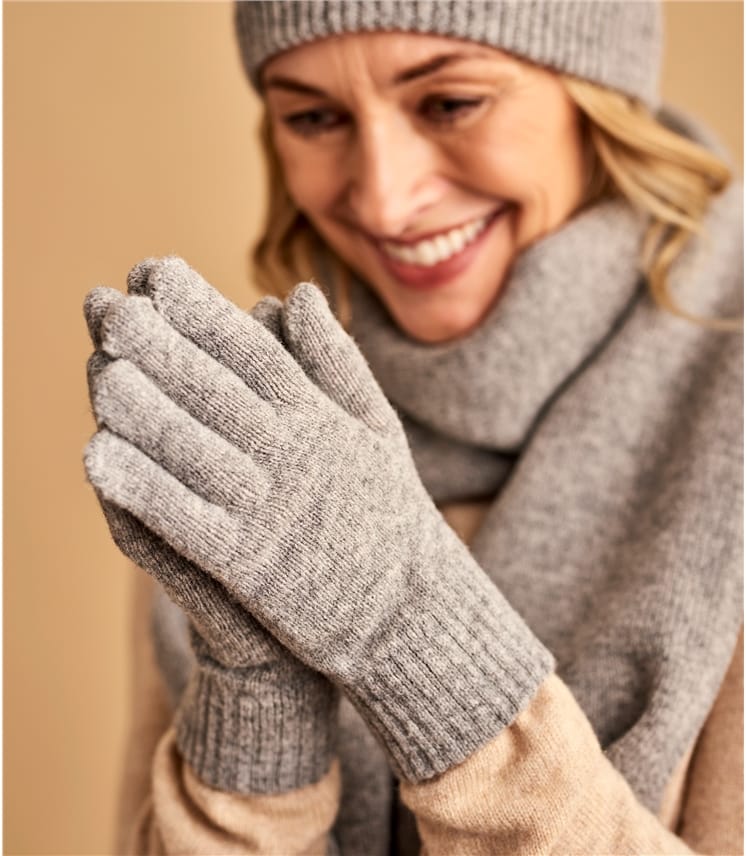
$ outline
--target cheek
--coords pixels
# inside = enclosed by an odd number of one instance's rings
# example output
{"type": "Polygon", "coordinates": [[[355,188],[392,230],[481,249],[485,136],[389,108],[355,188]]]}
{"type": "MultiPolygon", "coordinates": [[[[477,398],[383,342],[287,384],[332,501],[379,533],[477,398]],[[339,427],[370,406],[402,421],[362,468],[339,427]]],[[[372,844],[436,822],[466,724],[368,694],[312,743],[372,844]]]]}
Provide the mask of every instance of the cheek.
{"type": "Polygon", "coordinates": [[[519,207],[517,237],[521,249],[541,234],[554,228],[570,215],[582,198],[585,172],[582,142],[575,114],[561,103],[530,110],[518,112],[512,115],[507,110],[505,121],[493,129],[494,139],[503,141],[496,153],[485,157],[486,173],[496,177],[495,187],[498,194],[503,189],[519,207]]]}
{"type": "Polygon", "coordinates": [[[530,168],[550,193],[562,206],[570,196],[575,196],[575,188],[581,181],[583,170],[583,147],[577,114],[574,108],[563,99],[557,97],[552,99],[546,98],[534,114],[526,119],[523,126],[522,146],[525,156],[525,170],[530,168]]]}
{"type": "Polygon", "coordinates": [[[458,182],[468,189],[479,189],[487,196],[503,198],[520,205],[528,204],[536,198],[537,188],[544,183],[546,173],[553,173],[553,166],[557,161],[552,152],[553,141],[548,142],[545,128],[526,118],[523,111],[517,111],[509,105],[501,108],[478,128],[458,139],[450,147],[449,158],[458,182]]]}
{"type": "Polygon", "coordinates": [[[308,148],[280,140],[275,144],[286,187],[296,207],[305,213],[313,216],[325,211],[339,193],[339,188],[335,184],[335,177],[341,175],[334,154],[317,152],[310,154],[308,148]]]}

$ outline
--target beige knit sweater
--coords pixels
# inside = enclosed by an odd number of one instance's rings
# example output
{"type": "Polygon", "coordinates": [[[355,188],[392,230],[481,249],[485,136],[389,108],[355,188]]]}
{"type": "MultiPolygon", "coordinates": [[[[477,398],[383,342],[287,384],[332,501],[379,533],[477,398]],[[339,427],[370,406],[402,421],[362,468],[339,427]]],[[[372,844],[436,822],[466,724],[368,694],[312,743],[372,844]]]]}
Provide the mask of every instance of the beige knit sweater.
{"type": "MultiPolygon", "coordinates": [[[[656,816],[640,804],[623,778],[605,757],[587,719],[564,683],[554,674],[547,678],[529,705],[508,728],[458,766],[418,786],[402,782],[399,795],[416,817],[424,854],[643,854],[668,853],[743,854],[743,630],[724,682],[703,729],[674,772],[656,816]]],[[[117,853],[146,854],[324,854],[327,835],[334,823],[340,796],[340,770],[336,760],[322,780],[303,789],[277,795],[241,795],[214,790],[198,780],[176,749],[167,693],[156,666],[147,622],[153,584],[145,572],[135,571],[133,716],[121,792],[117,853]]],[[[488,504],[461,503],[442,508],[445,518],[468,544],[488,504]]]]}

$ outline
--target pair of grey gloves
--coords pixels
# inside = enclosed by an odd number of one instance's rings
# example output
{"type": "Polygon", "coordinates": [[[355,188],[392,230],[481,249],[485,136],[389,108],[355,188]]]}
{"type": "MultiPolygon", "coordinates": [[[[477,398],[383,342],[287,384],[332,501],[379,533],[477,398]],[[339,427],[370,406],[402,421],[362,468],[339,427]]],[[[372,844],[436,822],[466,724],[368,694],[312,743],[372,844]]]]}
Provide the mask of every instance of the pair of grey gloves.
{"type": "Polygon", "coordinates": [[[335,752],[335,722],[340,690],[346,693],[383,746],[395,775],[412,782],[427,779],[464,760],[514,719],[552,667],[552,658],[494,586],[440,514],[418,477],[401,424],[355,343],[335,319],[321,290],[309,283],[298,284],[284,302],[267,296],[248,314],[225,299],[179,258],[141,262],[128,276],[128,293],[97,287],[86,298],[85,313],[95,350],[88,364],[90,397],[98,429],[85,449],[84,463],[116,544],[132,560],[155,577],[188,616],[198,666],[180,702],[176,723],[178,749],[200,778],[214,787],[246,793],[286,791],[317,781],[327,771],[335,752]]]}

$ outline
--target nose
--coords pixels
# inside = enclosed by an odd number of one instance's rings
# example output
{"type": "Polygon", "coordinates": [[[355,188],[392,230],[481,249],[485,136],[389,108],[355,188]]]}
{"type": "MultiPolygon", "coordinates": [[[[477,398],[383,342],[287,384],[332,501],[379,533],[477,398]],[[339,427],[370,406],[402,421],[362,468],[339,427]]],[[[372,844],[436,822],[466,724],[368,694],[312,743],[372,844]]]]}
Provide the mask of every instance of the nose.
{"type": "Polygon", "coordinates": [[[378,112],[374,115],[358,121],[353,149],[349,160],[348,205],[359,226],[368,232],[379,237],[397,237],[407,232],[409,226],[418,229],[417,218],[437,201],[440,193],[437,169],[437,152],[433,143],[422,136],[399,111],[394,110],[390,113],[378,112]]]}

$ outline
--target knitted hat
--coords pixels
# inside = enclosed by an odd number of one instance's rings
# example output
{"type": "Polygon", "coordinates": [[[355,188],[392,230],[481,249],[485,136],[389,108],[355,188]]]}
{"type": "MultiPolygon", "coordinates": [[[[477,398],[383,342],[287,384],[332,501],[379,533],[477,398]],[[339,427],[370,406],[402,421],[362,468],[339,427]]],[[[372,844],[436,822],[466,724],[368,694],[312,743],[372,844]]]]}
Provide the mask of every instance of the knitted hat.
{"type": "Polygon", "coordinates": [[[445,0],[244,0],[236,0],[235,23],[244,67],[253,86],[260,91],[260,68],[267,59],[287,49],[336,34],[380,30],[408,31],[466,39],[492,46],[553,69],[588,80],[633,96],[655,111],[659,105],[659,76],[662,47],[662,20],[659,0],[445,0]]]}

